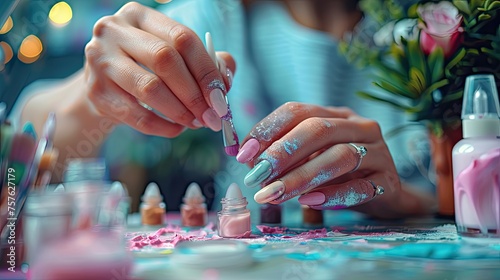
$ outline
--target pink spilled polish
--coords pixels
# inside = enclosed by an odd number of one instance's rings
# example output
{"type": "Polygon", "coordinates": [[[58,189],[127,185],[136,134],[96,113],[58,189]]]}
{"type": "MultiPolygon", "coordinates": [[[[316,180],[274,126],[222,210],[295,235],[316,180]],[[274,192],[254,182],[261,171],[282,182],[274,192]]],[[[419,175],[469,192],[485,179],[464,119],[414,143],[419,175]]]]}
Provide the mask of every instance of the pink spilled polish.
{"type": "Polygon", "coordinates": [[[245,163],[249,161],[259,152],[260,148],[260,144],[257,139],[251,138],[253,139],[250,139],[242,146],[240,150],[236,156],[236,160],[241,163],[245,163]]]}

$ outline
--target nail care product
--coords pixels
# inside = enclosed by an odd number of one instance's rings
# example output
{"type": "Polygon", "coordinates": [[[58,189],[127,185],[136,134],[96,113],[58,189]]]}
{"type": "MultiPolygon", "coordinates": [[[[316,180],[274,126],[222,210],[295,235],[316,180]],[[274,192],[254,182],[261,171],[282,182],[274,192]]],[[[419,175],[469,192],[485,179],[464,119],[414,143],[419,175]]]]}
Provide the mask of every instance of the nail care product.
{"type": "Polygon", "coordinates": [[[281,224],[282,220],[282,208],[281,204],[271,204],[268,203],[261,205],[260,212],[260,223],[265,224],[281,224]]]}
{"type": "Polygon", "coordinates": [[[64,192],[46,192],[39,191],[30,193],[25,204],[23,218],[23,237],[25,248],[26,257],[25,261],[30,265],[35,256],[43,247],[48,246],[52,243],[61,240],[69,235],[72,216],[72,203],[71,196],[64,192]]]}
{"type": "MultiPolygon", "coordinates": [[[[226,154],[230,156],[235,156],[238,154],[239,146],[239,141],[234,125],[230,108],[227,98],[226,96],[225,100],[227,107],[227,114],[221,117],[222,123],[222,128],[223,140],[226,154]]],[[[205,38],[207,51],[214,62],[217,68],[219,69],[219,64],[218,64],[216,55],[212,40],[211,34],[208,31],[205,35],[205,38]]]]}
{"type": "Polygon", "coordinates": [[[183,199],[184,204],[182,204],[180,209],[182,222],[182,226],[195,227],[199,227],[203,226],[207,224],[207,207],[205,203],[205,199],[198,184],[194,182],[188,186],[185,195],[183,199]]]}
{"type": "Polygon", "coordinates": [[[303,219],[303,224],[307,226],[319,226],[323,225],[323,214],[322,210],[317,210],[313,209],[306,205],[301,205],[302,209],[303,219]]]}
{"type": "Polygon", "coordinates": [[[152,182],[147,185],[144,195],[142,197],[142,202],[140,206],[141,220],[143,225],[157,226],[164,225],[165,223],[166,207],[163,201],[163,197],[160,192],[159,188],[157,184],[152,182]]]}
{"type": "Polygon", "coordinates": [[[97,222],[96,211],[99,205],[99,201],[105,191],[105,189],[108,184],[106,181],[106,165],[103,158],[76,158],[69,161],[66,169],[64,173],[64,180],[63,184],[67,192],[72,193],[76,210],[73,219],[73,227],[76,229],[83,229],[92,227],[97,222]]]}
{"type": "Polygon", "coordinates": [[[463,139],[456,144],[452,152],[456,221],[458,233],[464,237],[491,237],[500,238],[500,107],[497,89],[493,75],[473,75],[466,78],[463,100],[462,117],[463,139]]]}
{"type": "Polygon", "coordinates": [[[68,238],[61,239],[56,242],[51,243],[51,246],[45,246],[34,258],[33,263],[28,271],[28,279],[35,280],[44,280],[46,279],[57,280],[112,279],[130,279],[130,274],[133,264],[133,260],[131,255],[124,245],[123,235],[118,235],[111,231],[100,228],[95,228],[91,230],[79,230],[71,233],[68,238]]]}
{"type": "Polygon", "coordinates": [[[221,199],[222,209],[218,214],[218,234],[222,237],[233,237],[231,238],[249,236],[251,232],[251,226],[250,211],[246,208],[248,203],[245,197],[244,198],[239,187],[236,183],[232,183],[228,188],[225,197],[221,199]]]}

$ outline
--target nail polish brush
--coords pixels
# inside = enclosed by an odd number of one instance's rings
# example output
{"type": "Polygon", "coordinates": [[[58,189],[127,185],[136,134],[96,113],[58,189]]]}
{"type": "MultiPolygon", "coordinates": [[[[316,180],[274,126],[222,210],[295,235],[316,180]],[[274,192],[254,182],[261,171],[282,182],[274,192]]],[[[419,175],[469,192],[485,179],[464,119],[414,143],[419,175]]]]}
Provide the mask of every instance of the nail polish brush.
{"type": "MultiPolygon", "coordinates": [[[[225,116],[221,117],[222,125],[223,140],[226,154],[230,156],[235,156],[238,154],[239,146],[239,141],[234,125],[230,108],[229,103],[226,95],[226,103],[228,108],[228,112],[225,116]]],[[[208,31],[205,35],[206,47],[207,51],[214,62],[217,68],[219,69],[219,65],[217,61],[216,55],[211,35],[208,31]]]]}

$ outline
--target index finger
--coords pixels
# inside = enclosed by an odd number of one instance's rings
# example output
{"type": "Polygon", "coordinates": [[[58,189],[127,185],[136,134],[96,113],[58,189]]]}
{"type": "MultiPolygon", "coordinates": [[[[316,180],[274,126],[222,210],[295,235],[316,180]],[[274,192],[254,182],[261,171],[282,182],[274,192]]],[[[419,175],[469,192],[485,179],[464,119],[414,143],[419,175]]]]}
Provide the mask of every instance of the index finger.
{"type": "Polygon", "coordinates": [[[175,49],[179,53],[192,76],[198,85],[200,91],[196,92],[181,91],[178,97],[184,104],[188,106],[197,119],[202,120],[205,112],[209,107],[216,111],[217,115],[221,117],[227,114],[227,107],[224,96],[227,93],[223,78],[216,66],[205,49],[203,42],[200,39],[192,30],[159,12],[136,3],[129,3],[122,8],[119,12],[125,15],[125,18],[133,25],[164,40],[175,49]]]}

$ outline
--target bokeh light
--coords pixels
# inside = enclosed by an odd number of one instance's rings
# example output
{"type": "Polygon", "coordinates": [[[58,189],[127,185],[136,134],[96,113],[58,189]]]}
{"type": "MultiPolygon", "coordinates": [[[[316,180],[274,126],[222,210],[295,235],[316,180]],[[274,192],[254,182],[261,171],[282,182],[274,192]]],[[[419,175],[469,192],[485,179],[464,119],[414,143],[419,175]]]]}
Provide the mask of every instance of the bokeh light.
{"type": "Polygon", "coordinates": [[[57,26],[63,26],[67,24],[72,18],[73,15],[71,7],[67,3],[62,1],[55,4],[51,9],[49,13],[49,18],[51,22],[57,26]]]}
{"type": "Polygon", "coordinates": [[[37,60],[39,57],[43,49],[43,47],[42,43],[38,37],[34,35],[29,35],[23,40],[19,49],[18,56],[18,57],[22,62],[27,63],[31,63],[37,60]]]}
{"type": "Polygon", "coordinates": [[[8,63],[12,58],[13,56],[13,51],[11,47],[7,42],[3,41],[1,42],[0,43],[0,47],[2,47],[4,54],[4,64],[8,63]]]}
{"type": "Polygon", "coordinates": [[[0,34],[4,34],[8,32],[12,29],[13,25],[13,21],[11,17],[9,16],[4,24],[0,30],[0,34]]]}
{"type": "Polygon", "coordinates": [[[164,4],[171,2],[173,0],[155,0],[157,3],[164,4]]]}

